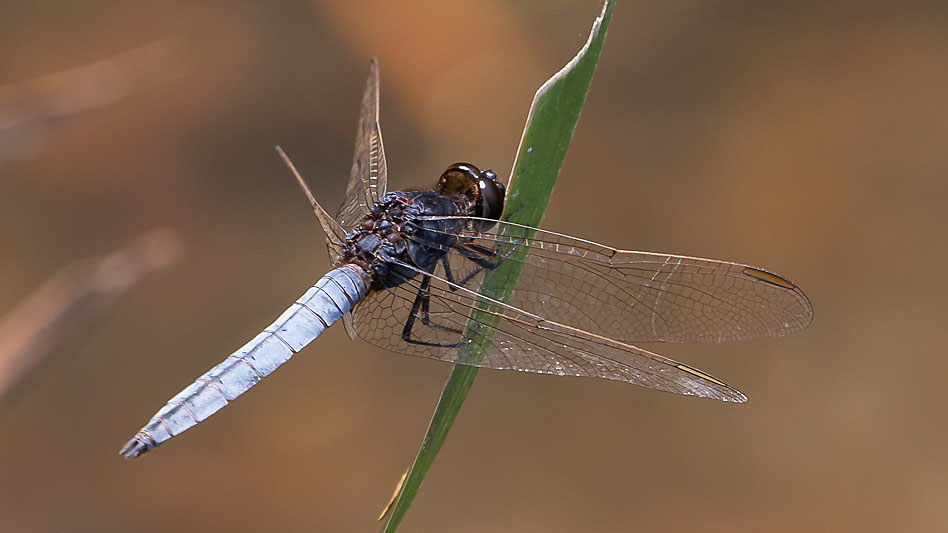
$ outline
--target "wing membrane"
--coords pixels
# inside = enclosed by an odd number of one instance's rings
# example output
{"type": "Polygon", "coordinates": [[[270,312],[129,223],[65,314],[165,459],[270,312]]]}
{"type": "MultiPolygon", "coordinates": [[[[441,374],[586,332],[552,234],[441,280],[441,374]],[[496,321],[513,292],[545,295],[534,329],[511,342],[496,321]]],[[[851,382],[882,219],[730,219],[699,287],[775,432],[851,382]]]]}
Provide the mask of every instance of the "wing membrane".
{"type": "MultiPolygon", "coordinates": [[[[493,253],[480,256],[522,263],[522,274],[508,301],[514,307],[604,336],[629,342],[718,342],[780,336],[806,328],[812,317],[812,306],[802,290],[787,279],[759,268],[736,263],[676,255],[620,250],[564,235],[500,221],[489,231],[477,231],[477,225],[487,221],[468,217],[427,217],[428,220],[446,219],[461,220],[466,228],[458,234],[461,244],[446,251],[454,279],[459,282],[479,269],[461,250],[489,250],[493,253]]],[[[483,273],[474,275],[466,287],[477,292],[483,273]]]]}
{"type": "Polygon", "coordinates": [[[373,293],[354,309],[354,323],[359,335],[368,342],[388,350],[423,357],[493,369],[510,369],[534,373],[594,377],[627,382],[658,390],[736,402],[745,402],[747,397],[723,382],[701,371],[636,347],[566,325],[485,297],[440,277],[414,269],[418,276],[391,288],[373,293]],[[492,329],[493,341],[480,361],[460,361],[458,348],[473,341],[473,335],[486,329],[492,329]],[[489,313],[501,318],[496,327],[486,321],[469,321],[474,308],[490,308],[489,313]],[[413,305],[420,291],[426,292],[430,301],[427,319],[420,307],[413,305]],[[414,308],[414,324],[410,333],[411,343],[404,340],[405,324],[412,316],[414,308]],[[424,277],[431,278],[425,291],[424,277]]]}
{"type": "Polygon", "coordinates": [[[361,220],[380,196],[384,195],[387,181],[387,166],[379,123],[379,85],[378,62],[372,58],[362,100],[359,124],[355,142],[355,152],[345,199],[339,210],[336,219],[345,231],[350,231],[361,220]]]}

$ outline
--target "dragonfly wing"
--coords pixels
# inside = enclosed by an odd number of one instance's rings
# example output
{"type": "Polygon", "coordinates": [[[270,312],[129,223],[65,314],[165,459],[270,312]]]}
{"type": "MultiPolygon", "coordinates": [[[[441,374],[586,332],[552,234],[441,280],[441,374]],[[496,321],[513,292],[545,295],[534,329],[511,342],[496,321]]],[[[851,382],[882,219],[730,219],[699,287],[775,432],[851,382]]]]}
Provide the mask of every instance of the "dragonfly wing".
{"type": "Polygon", "coordinates": [[[372,206],[385,192],[387,181],[387,166],[379,123],[379,85],[378,62],[372,58],[362,100],[359,124],[355,142],[355,152],[345,199],[338,212],[336,220],[346,231],[350,231],[368,213],[372,206]]]}
{"type": "Polygon", "coordinates": [[[627,382],[658,390],[736,402],[746,402],[746,396],[719,380],[699,370],[630,345],[563,324],[488,298],[437,276],[416,270],[417,276],[396,286],[372,293],[353,310],[354,325],[360,337],[372,344],[395,352],[492,369],[507,369],[546,374],[594,377],[627,382]],[[470,357],[469,351],[475,334],[487,332],[493,341],[481,357],[470,357]],[[415,303],[420,292],[428,298],[428,309],[415,303]],[[474,308],[490,309],[472,316],[474,308]],[[405,329],[410,320],[412,324],[409,332],[405,329]]]}
{"type": "Polygon", "coordinates": [[[318,202],[306,183],[286,153],[281,147],[277,146],[276,149],[278,153],[288,167],[311,204],[318,221],[322,228],[325,236],[328,252],[332,263],[336,263],[342,258],[343,252],[342,248],[346,237],[345,232],[339,224],[332,218],[328,214],[318,202]]]}
{"type": "Polygon", "coordinates": [[[717,342],[781,336],[804,329],[812,319],[812,305],[801,289],[785,278],[763,269],[743,264],[676,255],[619,250],[573,237],[510,223],[498,222],[490,231],[477,231],[476,227],[483,219],[461,217],[465,222],[459,245],[446,250],[449,264],[457,281],[474,274],[467,287],[476,291],[484,272],[478,273],[479,266],[470,259],[471,254],[495,263],[507,261],[518,264],[523,270],[508,302],[515,307],[605,336],[629,342],[717,342]]]}

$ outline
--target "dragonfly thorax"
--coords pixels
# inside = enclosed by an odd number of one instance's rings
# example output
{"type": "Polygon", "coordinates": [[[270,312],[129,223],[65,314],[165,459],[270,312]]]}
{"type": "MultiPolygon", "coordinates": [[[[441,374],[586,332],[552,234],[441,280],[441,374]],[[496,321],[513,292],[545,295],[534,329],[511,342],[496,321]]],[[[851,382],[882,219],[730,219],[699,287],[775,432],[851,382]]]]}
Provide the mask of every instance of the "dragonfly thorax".
{"type": "MultiPolygon", "coordinates": [[[[417,275],[416,271],[404,265],[429,272],[457,242],[456,234],[462,229],[463,222],[449,218],[433,220],[427,217],[471,216],[497,220],[503,209],[505,189],[490,169],[482,171],[469,163],[454,163],[442,173],[435,190],[423,191],[401,191],[388,193],[372,206],[368,213],[348,236],[344,245],[341,263],[357,265],[372,277],[371,287],[375,290],[400,284],[417,275]]],[[[478,228],[483,229],[488,224],[478,223],[478,228]]]]}
{"type": "Polygon", "coordinates": [[[400,191],[386,194],[375,204],[357,227],[349,235],[344,245],[342,263],[356,264],[371,276],[373,289],[396,285],[415,276],[400,265],[408,264],[421,269],[429,269],[454,243],[454,239],[441,233],[445,228],[446,222],[426,220],[426,216],[455,216],[471,212],[470,202],[462,195],[445,196],[435,191],[400,191]],[[440,232],[434,235],[425,229],[436,229],[440,232]],[[417,242],[422,237],[425,244],[417,242]]]}

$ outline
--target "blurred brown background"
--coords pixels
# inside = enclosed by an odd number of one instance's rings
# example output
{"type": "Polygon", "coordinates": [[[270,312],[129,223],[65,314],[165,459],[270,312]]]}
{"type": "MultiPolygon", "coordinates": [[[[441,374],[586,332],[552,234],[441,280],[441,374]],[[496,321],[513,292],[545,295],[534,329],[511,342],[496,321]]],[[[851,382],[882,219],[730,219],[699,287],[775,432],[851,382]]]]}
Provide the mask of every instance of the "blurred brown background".
{"type": "MultiPolygon", "coordinates": [[[[364,531],[378,528],[374,520],[416,451],[449,368],[446,364],[384,353],[333,328],[274,376],[207,422],[133,463],[116,451],[166,400],[265,326],[328,268],[320,227],[272,146],[282,144],[328,208],[343,199],[367,58],[379,56],[382,76],[382,121],[393,188],[431,184],[446,165],[464,159],[507,175],[534,90],[581,46],[599,6],[596,1],[334,2],[41,2],[5,0],[0,10],[0,317],[67,262],[112,251],[156,226],[178,230],[188,249],[180,262],[143,280],[96,321],[60,344],[0,407],[0,529],[7,531],[364,531]],[[78,69],[117,57],[114,73],[78,69]],[[158,59],[139,48],[158,41],[158,59]]],[[[622,2],[617,7],[598,71],[543,226],[619,246],[735,260],[772,268],[803,286],[816,306],[810,329],[784,339],[735,344],[646,346],[725,378],[752,398],[743,407],[665,394],[619,383],[483,371],[402,528],[407,531],[655,531],[944,530],[948,479],[945,376],[948,196],[948,10],[944,2],[622,2]]]]}

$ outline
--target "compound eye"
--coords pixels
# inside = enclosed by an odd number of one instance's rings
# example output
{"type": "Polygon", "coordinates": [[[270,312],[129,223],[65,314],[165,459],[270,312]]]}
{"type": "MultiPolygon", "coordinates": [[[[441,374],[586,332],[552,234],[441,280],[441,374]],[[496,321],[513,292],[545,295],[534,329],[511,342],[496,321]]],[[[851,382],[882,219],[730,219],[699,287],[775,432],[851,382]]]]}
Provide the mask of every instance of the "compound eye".
{"type": "Polygon", "coordinates": [[[496,180],[496,174],[489,170],[483,172],[478,180],[478,187],[480,191],[480,217],[498,220],[501,215],[504,207],[505,189],[504,185],[496,180]]]}
{"type": "Polygon", "coordinates": [[[476,166],[468,163],[459,162],[452,165],[443,172],[440,178],[437,186],[437,190],[440,194],[448,196],[458,194],[462,194],[466,196],[473,202],[476,198],[477,193],[476,188],[481,172],[476,166]]]}

